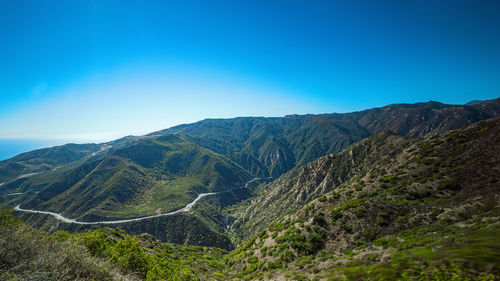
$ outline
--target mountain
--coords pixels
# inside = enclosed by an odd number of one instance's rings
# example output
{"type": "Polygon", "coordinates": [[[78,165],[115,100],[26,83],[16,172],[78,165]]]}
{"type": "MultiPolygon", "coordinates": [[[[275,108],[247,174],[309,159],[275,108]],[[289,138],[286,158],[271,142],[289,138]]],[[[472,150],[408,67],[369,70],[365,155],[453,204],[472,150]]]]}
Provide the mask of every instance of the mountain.
{"type": "MultiPolygon", "coordinates": [[[[406,136],[414,136],[421,137],[435,135],[450,130],[456,129],[464,126],[468,124],[496,116],[499,113],[489,110],[492,106],[481,107],[482,103],[473,106],[451,105],[447,105],[437,102],[431,101],[426,103],[406,104],[394,104],[379,108],[367,110],[351,114],[354,119],[371,133],[375,133],[383,131],[390,131],[396,134],[406,136]]],[[[494,104],[500,104],[500,100],[490,101],[494,104]]]]}
{"type": "Polygon", "coordinates": [[[483,102],[483,100],[472,100],[466,103],[464,104],[468,106],[473,106],[479,103],[483,102]]]}
{"type": "Polygon", "coordinates": [[[66,216],[84,220],[93,220],[136,217],[162,212],[174,211],[183,207],[193,200],[199,193],[216,191],[242,185],[251,177],[246,171],[225,157],[203,148],[177,135],[165,135],[160,137],[144,139],[124,148],[116,150],[103,158],[83,165],[73,170],[59,181],[45,188],[36,194],[28,201],[22,205],[28,208],[48,210],[53,210],[66,216]]]}
{"type": "Polygon", "coordinates": [[[6,183],[7,182],[29,177],[28,176],[47,171],[57,168],[59,166],[70,163],[91,155],[105,146],[94,144],[66,144],[66,145],[36,150],[30,152],[24,153],[4,161],[0,161],[0,182],[6,183]]]}
{"type": "Polygon", "coordinates": [[[235,231],[244,231],[244,243],[227,257],[236,277],[248,280],[270,276],[274,278],[363,280],[370,277],[379,280],[393,280],[418,278],[448,280],[453,277],[462,280],[496,280],[500,263],[499,247],[500,181],[500,117],[476,123],[458,130],[424,139],[404,137],[385,132],[378,133],[345,149],[342,153],[325,156],[305,166],[295,173],[290,173],[264,187],[265,191],[240,208],[240,224],[233,227],[235,231]]]}
{"type": "Polygon", "coordinates": [[[473,107],[478,109],[482,111],[491,116],[496,116],[500,115],[500,98],[492,100],[490,100],[475,104],[473,107]]]}
{"type": "MultiPolygon", "coordinates": [[[[251,197],[238,203],[237,196],[246,197],[244,188],[202,199],[193,212],[173,219],[170,223],[201,230],[207,224],[197,225],[207,217],[199,217],[197,212],[219,209],[239,220],[228,224],[242,239],[237,248],[229,252],[211,247],[182,246],[158,241],[151,235],[131,236],[121,230],[104,228],[90,231],[59,232],[50,236],[22,223],[6,212],[0,212],[0,278],[64,280],[277,280],[498,280],[500,276],[500,184],[500,116],[475,123],[459,129],[423,138],[396,135],[391,132],[380,132],[349,146],[340,153],[325,155],[306,165],[295,168],[274,181],[250,187],[251,197]]],[[[128,150],[105,157],[123,157],[147,167],[150,161],[143,162],[128,150]]],[[[182,137],[176,135],[173,141],[182,146],[197,147],[182,137]]],[[[159,224],[149,222],[142,231],[150,232],[159,224]]],[[[145,145],[159,140],[150,139],[139,145],[145,145]]],[[[211,233],[197,233],[200,237],[211,233]]]]}
{"type": "Polygon", "coordinates": [[[177,126],[151,134],[151,136],[166,134],[183,134],[199,145],[224,155],[236,162],[253,174],[259,176],[270,176],[277,177],[294,167],[303,165],[321,156],[332,153],[337,153],[349,145],[377,132],[390,131],[399,135],[424,137],[438,134],[450,130],[457,129],[474,122],[500,115],[500,99],[479,103],[473,106],[461,105],[448,105],[436,102],[409,104],[394,104],[379,108],[344,114],[292,115],[279,118],[259,118],[209,119],[191,124],[177,126]]]}
{"type": "MultiPolygon", "coordinates": [[[[242,233],[255,231],[265,226],[274,215],[254,219],[248,215],[258,211],[258,206],[241,215],[233,231],[227,228],[237,219],[228,209],[243,200],[254,197],[275,185],[281,185],[295,176],[303,166],[322,156],[340,152],[350,145],[377,133],[387,131],[404,136],[429,137],[498,115],[500,98],[472,105],[447,105],[436,102],[409,104],[397,104],[345,114],[291,115],[280,118],[244,117],[229,119],[209,119],[191,124],[182,125],[138,137],[130,136],[103,144],[69,145],[30,152],[0,162],[0,173],[5,181],[0,184],[0,204],[5,207],[13,207],[19,204],[24,208],[51,211],[79,221],[99,221],[148,216],[180,209],[201,194],[240,186],[253,177],[276,178],[274,183],[211,196],[202,200],[191,209],[177,217],[181,221],[197,220],[198,229],[175,225],[173,217],[166,217],[149,226],[146,222],[121,225],[133,234],[147,229],[159,239],[199,245],[216,245],[230,250],[244,237],[242,233]],[[205,237],[199,234],[204,231],[211,234],[205,237]]],[[[268,211],[283,214],[316,197],[318,192],[297,191],[293,196],[300,196],[301,200],[289,201],[270,194],[268,211]],[[280,207],[271,206],[274,198],[280,207]]],[[[27,221],[47,229],[75,229],[65,224],[54,227],[54,222],[43,216],[29,215],[27,221]]],[[[346,167],[342,177],[348,177],[358,167],[353,164],[338,162],[346,167]]],[[[333,182],[344,180],[336,177],[333,182]]]]}
{"type": "Polygon", "coordinates": [[[325,151],[338,151],[349,144],[360,140],[370,134],[351,119],[341,114],[334,114],[326,116],[307,115],[301,116],[286,116],[282,118],[257,118],[213,119],[204,120],[193,124],[178,126],[152,134],[157,135],[173,133],[185,135],[200,145],[229,157],[257,176],[278,176],[299,164],[304,164],[324,154],[325,151]]]}

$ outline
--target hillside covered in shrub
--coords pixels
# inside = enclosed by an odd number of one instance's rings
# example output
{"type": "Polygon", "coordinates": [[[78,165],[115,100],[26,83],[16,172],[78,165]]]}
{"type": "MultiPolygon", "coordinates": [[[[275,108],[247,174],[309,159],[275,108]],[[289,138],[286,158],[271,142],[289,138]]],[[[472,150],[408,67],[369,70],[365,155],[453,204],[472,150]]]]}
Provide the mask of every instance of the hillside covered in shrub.
{"type": "Polygon", "coordinates": [[[0,276],[4,279],[59,280],[274,280],[409,280],[498,280],[500,276],[500,117],[474,123],[464,128],[427,138],[403,137],[387,132],[381,132],[348,147],[340,153],[325,156],[294,170],[271,182],[252,187],[253,196],[236,204],[223,204],[225,196],[238,196],[234,193],[204,198],[192,212],[205,212],[210,219],[213,206],[237,221],[228,225],[228,234],[238,246],[232,252],[205,246],[185,246],[160,241],[150,234],[131,235],[120,229],[102,228],[74,233],[63,231],[48,234],[25,224],[7,212],[1,213],[0,248],[0,276]]]}

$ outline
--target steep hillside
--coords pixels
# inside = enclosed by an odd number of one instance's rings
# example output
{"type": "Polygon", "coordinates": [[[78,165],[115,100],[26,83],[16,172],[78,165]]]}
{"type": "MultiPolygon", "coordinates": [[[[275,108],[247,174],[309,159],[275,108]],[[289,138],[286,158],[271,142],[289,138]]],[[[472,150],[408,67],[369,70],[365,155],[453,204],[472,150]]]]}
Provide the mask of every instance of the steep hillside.
{"type": "Polygon", "coordinates": [[[257,234],[228,256],[228,263],[235,271],[236,276],[246,279],[287,277],[294,279],[309,278],[354,279],[361,280],[369,276],[378,280],[417,278],[423,277],[446,280],[454,276],[461,280],[495,280],[499,278],[500,258],[499,238],[500,192],[500,117],[473,124],[465,128],[423,140],[402,137],[386,133],[380,133],[349,147],[340,154],[325,156],[309,164],[293,175],[285,176],[269,185],[267,191],[253,200],[249,207],[244,208],[241,226],[236,224],[234,230],[257,234]]]}
{"type": "Polygon", "coordinates": [[[299,169],[293,170],[266,186],[262,186],[262,194],[252,199],[249,206],[238,210],[234,215],[239,218],[232,227],[234,231],[242,235],[255,234],[275,219],[291,211],[296,211],[308,202],[329,192],[360,173],[364,173],[382,159],[387,161],[418,140],[417,138],[402,137],[384,132],[380,133],[348,147],[341,153],[322,157],[299,169]]]}
{"type": "Polygon", "coordinates": [[[86,220],[93,220],[111,218],[123,218],[150,215],[156,212],[167,212],[182,208],[196,197],[198,193],[216,191],[244,184],[251,177],[243,169],[226,158],[175,135],[167,135],[159,137],[146,139],[115,151],[104,158],[81,166],[74,170],[56,183],[51,185],[37,193],[27,202],[23,203],[25,207],[59,212],[68,217],[86,220]]]}
{"type": "MultiPolygon", "coordinates": [[[[375,133],[385,131],[390,131],[396,134],[406,136],[416,136],[421,137],[435,135],[450,130],[459,128],[474,122],[497,116],[498,112],[492,111],[480,106],[485,103],[480,103],[474,106],[458,105],[448,105],[432,101],[427,103],[405,104],[394,104],[383,107],[363,111],[351,114],[354,119],[371,133],[375,133]]],[[[489,101],[493,104],[500,104],[500,100],[489,101]]]]}
{"type": "Polygon", "coordinates": [[[368,136],[368,132],[344,115],[337,114],[328,119],[313,115],[295,116],[288,116],[281,118],[258,118],[210,119],[187,125],[178,126],[154,134],[177,133],[187,136],[200,145],[208,148],[229,157],[256,175],[261,176],[278,176],[300,163],[304,164],[322,155],[327,151],[333,150],[337,151],[351,143],[368,136]]]}
{"type": "Polygon", "coordinates": [[[483,101],[475,104],[472,106],[492,116],[499,116],[500,114],[500,98],[496,98],[498,99],[483,101]]]}
{"type": "Polygon", "coordinates": [[[104,228],[92,231],[87,231],[73,235],[63,231],[50,235],[26,225],[11,215],[5,212],[0,212],[0,280],[123,280],[212,280],[219,279],[224,266],[221,258],[226,252],[218,248],[184,246],[168,243],[161,243],[148,234],[137,236],[128,235],[122,230],[104,228]]]}
{"type": "Polygon", "coordinates": [[[65,164],[79,160],[96,152],[103,147],[102,145],[92,144],[66,144],[66,145],[36,150],[30,152],[24,153],[4,161],[0,161],[0,183],[6,183],[13,180],[25,178],[31,175],[52,169],[65,164]]]}
{"type": "Polygon", "coordinates": [[[101,144],[70,144],[28,152],[0,162],[0,187],[4,194],[11,192],[37,191],[50,184],[76,167],[94,158],[99,158],[153,136],[176,133],[185,135],[188,139],[201,146],[223,155],[242,166],[252,175],[264,177],[271,176],[276,177],[293,168],[307,163],[321,156],[332,153],[337,153],[349,145],[377,132],[388,130],[400,135],[422,137],[462,127],[470,123],[500,115],[500,99],[475,103],[471,105],[447,105],[436,102],[409,104],[396,104],[383,107],[345,114],[292,115],[281,118],[267,118],[245,117],[230,119],[209,119],[191,124],[177,126],[142,137],[131,136],[101,144]],[[27,180],[39,173],[49,173],[32,180],[27,180]]]}
{"type": "Polygon", "coordinates": [[[254,176],[265,177],[269,176],[277,177],[293,168],[307,163],[321,156],[331,153],[337,153],[349,145],[377,132],[388,130],[400,135],[427,136],[464,126],[472,122],[489,118],[500,114],[500,99],[478,102],[471,106],[454,106],[434,102],[411,104],[399,104],[358,112],[342,114],[292,115],[281,118],[259,118],[249,117],[229,119],[209,119],[191,124],[178,126],[141,137],[130,136],[107,143],[78,145],[72,144],[28,152],[7,160],[0,162],[0,196],[11,193],[38,191],[59,180],[68,173],[79,166],[154,136],[173,133],[182,135],[201,146],[223,155],[237,163],[254,176]]]}
{"type": "MultiPolygon", "coordinates": [[[[380,131],[387,130],[407,136],[429,136],[498,114],[499,99],[477,103],[471,106],[455,106],[432,102],[426,103],[390,105],[386,107],[345,114],[292,115],[281,118],[258,118],[210,119],[191,124],[178,126],[146,136],[136,137],[130,136],[100,145],[70,145],[27,153],[0,163],[0,173],[4,173],[6,182],[0,183],[0,206],[13,208],[19,204],[24,208],[43,210],[61,213],[66,217],[83,221],[96,221],[138,217],[177,210],[185,206],[200,194],[239,186],[253,177],[272,177],[279,178],[272,185],[214,196],[200,201],[193,209],[200,226],[211,233],[205,241],[201,241],[196,230],[190,229],[189,234],[180,232],[180,228],[166,229],[163,221],[152,229],[160,240],[167,236],[176,241],[189,241],[201,245],[214,242],[218,245],[228,240],[228,233],[236,243],[250,233],[256,233],[279,215],[296,210],[303,204],[329,191],[334,186],[343,182],[378,159],[378,147],[366,142],[366,147],[356,147],[352,157],[346,152],[333,158],[322,158],[326,165],[339,167],[335,177],[322,179],[329,171],[300,170],[302,166],[319,157],[332,153],[338,153],[350,145],[380,131]],[[243,209],[233,205],[245,199],[256,196],[264,191],[267,195],[260,204],[244,203],[251,205],[244,215],[237,212],[243,209]],[[234,215],[240,218],[233,226],[233,233],[226,229],[234,222],[234,215]],[[303,180],[298,182],[291,180],[297,175],[303,180]],[[321,189],[313,189],[314,184],[322,185],[321,189]],[[277,189],[276,186],[287,186],[289,189],[277,189]],[[180,237],[171,237],[174,232],[180,237]],[[192,234],[195,240],[187,238],[192,234]],[[365,159],[359,155],[368,155],[365,159]],[[311,173],[317,174],[311,179],[311,173]]],[[[401,149],[417,140],[390,138],[394,148],[401,149]]],[[[135,233],[144,227],[140,225],[135,228],[126,228],[135,233]]],[[[51,227],[40,222],[36,221],[37,225],[51,227]]],[[[30,216],[28,221],[33,222],[35,216],[30,216]]],[[[223,248],[233,248],[232,243],[223,248]]]]}
{"type": "MultiPolygon", "coordinates": [[[[183,244],[213,245],[230,250],[226,232],[232,232],[244,241],[235,250],[228,252],[214,248],[182,246],[158,241],[151,235],[130,236],[120,230],[106,229],[89,230],[74,224],[58,224],[75,233],[59,232],[51,236],[23,225],[6,213],[0,213],[0,278],[39,278],[44,275],[48,280],[97,280],[102,279],[191,280],[367,280],[500,280],[500,118],[494,118],[472,124],[464,128],[427,138],[405,137],[383,131],[348,147],[340,153],[324,156],[304,166],[295,168],[269,184],[257,182],[248,189],[238,189],[204,198],[190,212],[156,218],[136,224],[120,224],[115,226],[132,234],[149,233],[162,236],[162,240],[183,244]],[[36,246],[42,241],[43,247],[36,246]]],[[[102,178],[100,185],[112,178],[114,169],[106,169],[108,161],[132,178],[136,172],[145,173],[143,177],[159,182],[158,176],[189,177],[191,172],[206,169],[218,172],[209,173],[207,185],[191,189],[216,190],[218,185],[208,183],[223,182],[216,164],[225,163],[231,167],[239,167],[224,157],[199,146],[179,135],[168,135],[161,137],[147,138],[83,165],[69,173],[64,182],[46,189],[40,194],[51,199],[66,193],[65,185],[75,187],[82,181],[102,178]],[[170,161],[182,161],[172,166],[170,161]]],[[[22,214],[24,218],[41,225],[53,219],[34,214],[22,214]]],[[[117,178],[128,178],[120,174],[117,178]]]]}
{"type": "Polygon", "coordinates": [[[98,144],[70,144],[43,149],[36,150],[18,155],[18,156],[0,162],[0,197],[10,193],[16,193],[37,192],[50,185],[55,183],[70,172],[78,167],[102,158],[118,149],[126,147],[144,138],[145,137],[126,137],[111,142],[98,144]]]}
{"type": "Polygon", "coordinates": [[[294,167],[302,165],[327,154],[340,152],[349,145],[377,132],[390,131],[403,136],[415,136],[422,137],[432,135],[459,128],[474,122],[490,118],[499,115],[500,99],[478,103],[472,106],[464,105],[448,105],[436,102],[409,104],[396,104],[383,107],[345,114],[292,115],[281,118],[259,118],[209,119],[191,124],[176,126],[150,135],[158,135],[174,133],[185,135],[202,146],[227,156],[255,175],[276,177],[288,171],[294,167]]]}

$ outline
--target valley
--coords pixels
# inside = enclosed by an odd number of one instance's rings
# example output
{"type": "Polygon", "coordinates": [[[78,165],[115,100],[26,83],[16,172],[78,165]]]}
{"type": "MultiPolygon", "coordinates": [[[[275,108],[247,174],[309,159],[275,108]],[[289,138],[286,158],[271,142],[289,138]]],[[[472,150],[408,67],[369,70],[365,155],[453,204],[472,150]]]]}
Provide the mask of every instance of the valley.
{"type": "MultiPolygon", "coordinates": [[[[1,217],[4,255],[17,246],[41,256],[52,255],[50,248],[40,252],[21,239],[46,239],[55,247],[62,247],[67,251],[78,251],[85,259],[86,268],[95,268],[85,273],[91,277],[97,266],[108,279],[125,280],[257,280],[362,280],[372,276],[377,280],[396,280],[428,277],[446,279],[459,275],[461,280],[495,280],[499,278],[498,234],[500,191],[500,99],[465,105],[447,105],[435,102],[393,105],[346,114],[293,115],[280,118],[243,117],[231,119],[209,119],[164,130],[138,137],[131,136],[102,144],[68,145],[29,152],[0,162],[0,206],[6,210],[1,217]],[[21,230],[32,236],[15,236],[21,230]]],[[[23,276],[23,271],[9,267],[0,270],[0,276],[23,276]]],[[[17,257],[30,267],[30,256],[17,257]]]]}
{"type": "Polygon", "coordinates": [[[0,9],[0,79],[0,281],[475,281],[500,281],[500,1],[432,1],[329,1],[171,1],[61,0],[29,1],[1,0],[0,9]]]}
{"type": "MultiPolygon", "coordinates": [[[[38,214],[45,214],[50,215],[56,218],[56,219],[65,223],[70,223],[82,225],[99,225],[127,223],[140,221],[158,217],[167,216],[173,215],[182,212],[186,212],[190,211],[193,206],[202,198],[207,196],[214,195],[248,187],[248,185],[256,181],[263,180],[259,178],[253,178],[244,185],[245,186],[231,188],[226,190],[215,192],[205,193],[201,193],[192,201],[182,208],[178,210],[166,213],[159,214],[143,217],[127,219],[122,220],[106,221],[97,221],[91,222],[77,221],[73,219],[65,218],[60,214],[47,211],[35,210],[22,209],[19,205],[14,208],[14,211],[24,212],[38,214]]],[[[22,193],[15,194],[8,194],[11,195],[19,195],[22,193]]]]}

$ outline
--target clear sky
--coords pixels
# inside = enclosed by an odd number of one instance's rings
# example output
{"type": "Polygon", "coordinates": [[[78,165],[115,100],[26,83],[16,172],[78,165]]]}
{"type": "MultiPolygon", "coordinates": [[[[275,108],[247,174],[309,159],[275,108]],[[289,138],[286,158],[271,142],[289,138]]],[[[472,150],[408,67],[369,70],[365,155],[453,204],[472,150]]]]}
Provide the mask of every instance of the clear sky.
{"type": "Polygon", "coordinates": [[[353,111],[394,103],[435,100],[447,103],[462,104],[474,99],[492,99],[500,96],[500,0],[447,1],[431,0],[358,1],[272,0],[205,1],[49,0],[38,1],[1,0],[0,5],[0,139],[55,140],[80,142],[109,140],[131,134],[138,135],[180,124],[212,117],[260,116],[353,111]]]}

